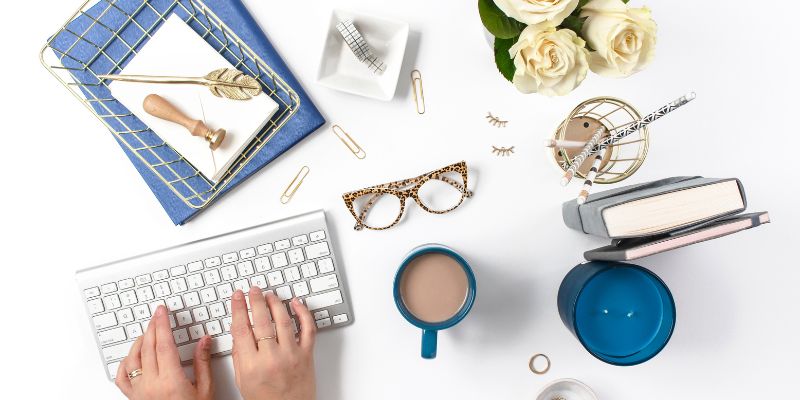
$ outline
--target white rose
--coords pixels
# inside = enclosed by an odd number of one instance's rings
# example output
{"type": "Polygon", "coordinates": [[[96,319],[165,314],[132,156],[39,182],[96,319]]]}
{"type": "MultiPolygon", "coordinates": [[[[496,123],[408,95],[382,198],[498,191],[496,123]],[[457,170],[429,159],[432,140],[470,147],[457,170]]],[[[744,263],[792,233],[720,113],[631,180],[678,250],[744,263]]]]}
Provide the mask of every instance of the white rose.
{"type": "Polygon", "coordinates": [[[582,29],[582,35],[594,50],[590,55],[590,67],[592,71],[601,75],[612,77],[625,77],[642,70],[652,61],[655,55],[656,35],[657,26],[648,8],[630,8],[620,0],[592,0],[582,8],[580,16],[587,17],[582,29]]]}
{"type": "Polygon", "coordinates": [[[585,47],[585,41],[574,32],[568,29],[556,30],[555,26],[549,23],[527,26],[521,33],[518,41],[509,50],[510,57],[514,59],[515,71],[512,82],[521,93],[538,93],[549,96],[564,95],[570,92],[581,83],[588,73],[588,52],[585,47]]]}
{"type": "Polygon", "coordinates": [[[578,4],[579,0],[494,0],[495,4],[508,16],[529,25],[536,24],[545,21],[552,21],[554,25],[558,25],[575,10],[578,4]]]}

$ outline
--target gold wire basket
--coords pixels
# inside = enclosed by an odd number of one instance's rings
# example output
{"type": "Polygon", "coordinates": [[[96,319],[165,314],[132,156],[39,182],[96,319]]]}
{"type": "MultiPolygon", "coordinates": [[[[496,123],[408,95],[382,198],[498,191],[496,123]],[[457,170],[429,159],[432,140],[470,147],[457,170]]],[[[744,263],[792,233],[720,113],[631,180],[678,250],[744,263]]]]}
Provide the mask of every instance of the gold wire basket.
{"type": "MultiPolygon", "coordinates": [[[[603,138],[620,130],[643,118],[634,107],[622,100],[610,97],[597,97],[585,101],[579,104],[559,126],[554,135],[555,140],[565,140],[586,142],[602,124],[609,131],[603,138]]],[[[643,163],[647,155],[649,144],[649,127],[644,127],[609,146],[602,161],[594,182],[601,184],[609,184],[619,182],[631,176],[643,163]]],[[[579,148],[570,148],[554,147],[551,152],[556,163],[565,171],[572,165],[571,160],[583,149],[579,148]]],[[[593,162],[589,161],[583,163],[577,171],[578,176],[584,179],[593,162]]]]}
{"type": "Polygon", "coordinates": [[[296,112],[300,105],[300,100],[296,92],[200,0],[149,0],[135,1],[113,0],[87,0],[47,42],[41,52],[41,62],[66,88],[112,132],[134,162],[138,161],[185,203],[192,208],[203,208],[223,191],[296,112]],[[203,175],[187,160],[137,118],[112,96],[106,82],[99,79],[97,75],[118,73],[172,13],[176,14],[236,68],[256,78],[265,92],[279,105],[278,110],[235,161],[219,181],[215,183],[203,175]]]}

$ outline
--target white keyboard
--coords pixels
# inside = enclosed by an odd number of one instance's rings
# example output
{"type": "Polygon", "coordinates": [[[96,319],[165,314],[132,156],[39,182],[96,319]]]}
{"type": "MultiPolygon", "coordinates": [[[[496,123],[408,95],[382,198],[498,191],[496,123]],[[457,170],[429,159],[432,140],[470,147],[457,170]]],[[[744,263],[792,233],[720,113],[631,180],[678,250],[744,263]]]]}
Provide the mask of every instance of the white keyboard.
{"type": "MultiPolygon", "coordinates": [[[[346,325],[352,322],[353,318],[344,284],[341,265],[337,262],[323,210],[222,235],[79,271],[77,278],[108,379],[114,380],[120,360],[126,356],[134,340],[142,335],[156,307],[163,304],[167,307],[174,337],[182,362],[190,363],[196,342],[206,334],[212,337],[212,356],[229,355],[232,348],[230,299],[233,292],[239,288],[246,293],[251,286],[258,286],[265,292],[272,291],[286,303],[294,297],[299,297],[312,313],[320,330],[346,325]]],[[[295,320],[295,330],[300,327],[295,320]]]]}

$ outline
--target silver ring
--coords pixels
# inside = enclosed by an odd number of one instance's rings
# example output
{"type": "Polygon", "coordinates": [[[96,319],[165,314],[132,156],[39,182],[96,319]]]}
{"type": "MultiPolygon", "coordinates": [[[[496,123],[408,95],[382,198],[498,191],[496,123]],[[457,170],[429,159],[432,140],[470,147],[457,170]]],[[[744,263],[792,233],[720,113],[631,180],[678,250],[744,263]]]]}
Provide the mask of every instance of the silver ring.
{"type": "Polygon", "coordinates": [[[529,368],[534,374],[541,375],[547,373],[549,370],[551,365],[549,357],[544,354],[535,354],[530,358],[529,363],[529,368]],[[546,367],[540,370],[536,369],[534,365],[536,358],[544,358],[546,362],[546,367]]]}
{"type": "Polygon", "coordinates": [[[141,368],[139,368],[127,373],[127,375],[129,380],[133,380],[133,378],[140,376],[144,373],[143,372],[141,368]]]}

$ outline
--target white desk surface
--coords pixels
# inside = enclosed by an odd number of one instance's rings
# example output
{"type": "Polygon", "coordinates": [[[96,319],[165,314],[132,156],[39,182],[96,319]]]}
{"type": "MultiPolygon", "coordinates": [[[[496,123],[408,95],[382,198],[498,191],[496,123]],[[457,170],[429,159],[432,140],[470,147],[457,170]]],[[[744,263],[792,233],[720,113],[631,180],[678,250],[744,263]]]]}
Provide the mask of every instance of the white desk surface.
{"type": "MultiPolygon", "coordinates": [[[[600,399],[783,398],[796,391],[800,292],[800,269],[796,265],[797,187],[793,149],[798,149],[796,46],[794,28],[800,8],[796,3],[755,7],[746,2],[648,2],[659,25],[658,56],[649,69],[623,81],[592,75],[572,94],[558,99],[520,94],[497,74],[473,1],[246,1],[250,9],[328,120],[344,126],[369,153],[363,162],[350,155],[326,125],[184,227],[174,227],[110,134],[38,64],[38,50],[77,6],[78,1],[14,2],[15,16],[1,25],[6,55],[0,66],[6,90],[2,165],[6,176],[0,199],[3,258],[2,300],[3,392],[40,398],[122,398],[116,388],[105,379],[73,277],[76,269],[315,209],[325,207],[344,262],[356,320],[355,325],[319,335],[316,357],[319,399],[530,399],[547,381],[575,377],[594,388],[600,399]],[[652,147],[646,163],[628,184],[679,174],[742,178],[752,211],[769,210],[774,223],[754,230],[638,261],[664,279],[676,299],[678,316],[674,337],[663,352],[642,366],[609,366],[591,357],[559,321],[555,299],[559,282],[585,250],[605,243],[563,227],[560,202],[573,198],[579,187],[564,188],[540,144],[579,101],[599,95],[621,96],[646,113],[690,90],[698,92],[696,101],[653,125],[652,147]],[[412,31],[396,98],[386,103],[334,92],[314,83],[326,22],[333,6],[408,20],[412,31]],[[393,275],[402,256],[413,246],[436,241],[456,248],[472,263],[478,279],[478,299],[468,319],[440,336],[439,357],[431,362],[419,358],[420,333],[401,318],[390,295],[393,275]],[[468,161],[476,195],[455,212],[437,217],[410,206],[403,224],[385,232],[356,232],[339,195],[346,191],[425,172],[462,159],[468,161]],[[428,110],[422,117],[414,113],[408,75],[413,66],[422,70],[428,110]],[[312,172],[289,205],[277,201],[284,187],[304,163],[312,172]],[[550,355],[553,368],[545,376],[533,376],[525,363],[537,351],[550,355]],[[488,110],[510,121],[506,129],[491,128],[484,118],[488,110]],[[491,145],[516,146],[514,156],[500,159],[491,154],[491,145]],[[87,156],[74,156],[79,145],[87,156]]],[[[227,357],[215,361],[218,399],[237,398],[227,357]]]]}

